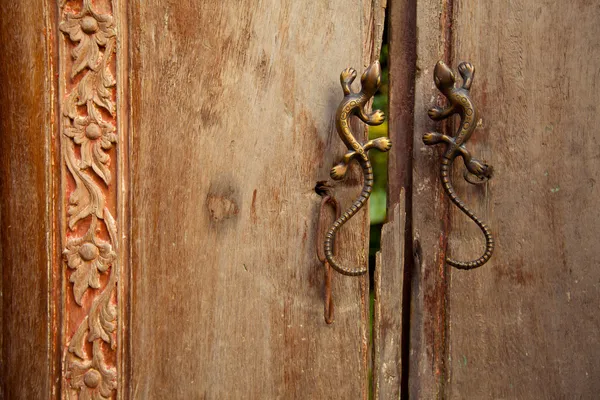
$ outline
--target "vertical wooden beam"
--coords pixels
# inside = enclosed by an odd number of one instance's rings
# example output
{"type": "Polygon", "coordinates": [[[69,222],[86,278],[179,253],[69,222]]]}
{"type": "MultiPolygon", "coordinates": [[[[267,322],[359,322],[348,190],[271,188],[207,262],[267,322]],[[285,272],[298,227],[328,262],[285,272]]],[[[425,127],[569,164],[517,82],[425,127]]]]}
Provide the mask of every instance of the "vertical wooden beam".
{"type": "Polygon", "coordinates": [[[0,310],[2,314],[0,370],[0,398],[13,399],[45,399],[56,393],[53,375],[56,371],[55,341],[53,319],[56,311],[52,306],[54,277],[53,269],[57,255],[53,252],[55,204],[52,200],[54,176],[53,141],[55,117],[52,40],[54,11],[44,2],[24,0],[17,2],[0,2],[0,40],[2,47],[0,55],[0,134],[3,138],[0,142],[0,268],[2,275],[0,310]]]}
{"type": "Polygon", "coordinates": [[[441,100],[433,81],[433,68],[438,60],[449,60],[452,0],[417,0],[416,65],[414,115],[412,209],[413,250],[414,260],[411,276],[411,300],[408,391],[410,398],[442,398],[447,377],[447,310],[448,270],[445,259],[449,222],[448,201],[442,189],[438,176],[440,155],[438,150],[424,146],[421,135],[429,131],[446,129],[428,118],[427,111],[432,105],[441,100]]]}
{"type": "Polygon", "coordinates": [[[400,398],[403,379],[408,370],[407,365],[403,365],[403,352],[407,351],[407,338],[402,332],[408,327],[410,298],[409,299],[410,270],[412,259],[411,221],[405,217],[411,213],[412,155],[412,136],[413,128],[415,60],[416,54],[416,3],[412,1],[392,1],[389,6],[387,26],[389,41],[389,135],[395,147],[388,158],[388,221],[382,229],[381,242],[381,251],[378,255],[375,276],[374,371],[374,381],[375,399],[400,398]]]}
{"type": "MultiPolygon", "coordinates": [[[[454,68],[459,61],[471,61],[476,69],[472,98],[480,112],[479,126],[468,143],[469,150],[495,167],[496,175],[483,188],[465,184],[458,167],[454,179],[458,193],[490,227],[496,236],[496,251],[488,264],[470,273],[453,271],[449,301],[451,307],[448,398],[596,398],[600,390],[600,338],[599,334],[600,252],[598,241],[600,186],[596,183],[600,168],[599,139],[600,110],[598,105],[600,44],[599,40],[600,10],[598,3],[584,0],[561,2],[455,0],[453,52],[454,68]]],[[[467,217],[453,209],[449,248],[454,258],[467,259],[478,256],[484,247],[481,233],[467,217]]]]}
{"type": "Polygon", "coordinates": [[[124,75],[122,48],[126,42],[119,28],[124,26],[121,20],[123,8],[118,1],[58,0],[59,13],[57,24],[59,67],[58,95],[60,132],[58,142],[61,172],[61,184],[58,197],[61,212],[59,217],[60,245],[64,260],[57,275],[62,276],[61,332],[62,386],[62,398],[82,397],[123,398],[123,328],[124,314],[123,299],[127,285],[125,256],[126,252],[123,230],[126,225],[126,163],[127,137],[123,115],[124,75]]]}

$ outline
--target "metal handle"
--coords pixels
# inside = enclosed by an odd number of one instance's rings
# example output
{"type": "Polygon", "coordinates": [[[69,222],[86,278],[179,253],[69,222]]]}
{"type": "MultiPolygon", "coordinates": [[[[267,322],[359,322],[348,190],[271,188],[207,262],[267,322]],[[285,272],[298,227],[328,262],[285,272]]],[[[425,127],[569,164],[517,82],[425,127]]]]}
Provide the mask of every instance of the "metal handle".
{"type": "Polygon", "coordinates": [[[337,231],[365,205],[371,193],[373,184],[373,171],[368,155],[369,149],[376,149],[386,153],[391,147],[391,142],[387,137],[383,137],[369,141],[363,146],[356,140],[350,128],[349,120],[351,115],[355,115],[368,125],[381,125],[385,119],[384,113],[380,110],[376,110],[371,113],[367,113],[364,108],[377,91],[381,82],[381,68],[379,62],[375,61],[361,76],[361,88],[359,92],[352,92],[351,85],[357,75],[354,69],[348,68],[343,71],[340,76],[341,85],[344,93],[344,97],[337,110],[335,121],[337,130],[340,137],[349,150],[343,157],[340,163],[331,169],[330,175],[332,179],[337,180],[343,179],[352,160],[357,160],[361,165],[364,176],[364,184],[362,192],[349,209],[344,212],[333,224],[326,235],[326,239],[324,245],[326,258],[330,266],[343,275],[356,276],[364,274],[368,271],[368,267],[350,268],[342,265],[333,254],[333,246],[337,231]]]}
{"type": "Polygon", "coordinates": [[[463,81],[462,87],[455,87],[455,77],[450,67],[446,65],[442,60],[436,64],[434,71],[434,79],[436,86],[449,102],[445,108],[435,107],[430,109],[428,113],[430,118],[437,121],[449,118],[455,114],[459,114],[461,123],[454,138],[435,132],[426,133],[423,137],[423,142],[427,145],[446,144],[446,150],[442,158],[440,172],[440,178],[444,189],[452,202],[464,213],[475,222],[484,234],[486,242],[486,249],[483,255],[477,259],[469,262],[460,262],[446,257],[447,263],[459,269],[473,269],[482,266],[491,258],[494,248],[494,241],[490,230],[458,197],[450,181],[451,167],[456,157],[462,157],[465,163],[466,169],[463,175],[466,181],[472,184],[481,184],[492,178],[493,168],[480,160],[474,158],[464,146],[476,128],[477,120],[477,111],[470,97],[470,89],[473,81],[475,70],[472,64],[464,62],[459,65],[458,69],[463,81]]]}

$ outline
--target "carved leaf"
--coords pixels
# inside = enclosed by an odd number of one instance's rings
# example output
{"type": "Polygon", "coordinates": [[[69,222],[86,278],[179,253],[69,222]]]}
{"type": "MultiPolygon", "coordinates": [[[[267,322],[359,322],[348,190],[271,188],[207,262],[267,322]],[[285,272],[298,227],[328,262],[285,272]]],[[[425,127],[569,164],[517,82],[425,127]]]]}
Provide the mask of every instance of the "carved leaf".
{"type": "Polygon", "coordinates": [[[74,151],[72,142],[68,142],[66,148],[65,160],[68,168],[76,183],[76,188],[72,193],[69,199],[70,204],[68,209],[69,219],[69,226],[72,231],[78,221],[90,215],[94,215],[99,218],[103,219],[103,212],[105,201],[102,191],[90,177],[82,173],[78,167],[76,167],[74,151]]]}
{"type": "MultiPolygon", "coordinates": [[[[91,102],[104,109],[112,115],[115,113],[115,105],[111,98],[112,93],[111,92],[110,87],[114,86],[114,81],[103,78],[104,73],[91,71],[82,78],[74,92],[76,92],[75,99],[75,104],[80,105],[88,104],[91,102]],[[111,84],[107,87],[105,83],[111,84]]],[[[88,107],[88,112],[90,112],[90,107],[88,107]]]]}
{"type": "Polygon", "coordinates": [[[99,47],[95,40],[84,34],[78,46],[73,49],[72,53],[74,60],[72,68],[71,78],[73,78],[80,72],[87,67],[92,70],[96,70],[99,58],[99,47]]]}
{"type": "Polygon", "coordinates": [[[99,274],[97,269],[93,263],[86,262],[82,262],[76,270],[71,275],[70,282],[74,283],[73,290],[77,304],[82,305],[82,298],[88,287],[96,288],[96,289],[100,287],[99,274]]]}
{"type": "Polygon", "coordinates": [[[106,364],[104,360],[104,356],[101,350],[101,346],[99,342],[94,342],[93,353],[94,351],[93,360],[93,366],[100,372],[102,379],[98,388],[101,396],[108,399],[111,395],[113,390],[117,388],[117,374],[116,369],[110,367],[106,364]]]}
{"type": "Polygon", "coordinates": [[[90,334],[87,341],[93,341],[97,339],[101,339],[107,343],[111,343],[112,347],[117,345],[113,342],[111,333],[115,331],[116,325],[117,310],[115,305],[110,302],[112,289],[109,292],[108,287],[101,295],[95,299],[90,310],[89,317],[90,315],[90,334]]]}
{"type": "Polygon", "coordinates": [[[86,338],[88,330],[88,317],[86,316],[83,321],[78,328],[75,334],[72,338],[68,348],[69,352],[73,353],[82,359],[87,359],[87,355],[85,352],[85,348],[86,338]]]}
{"type": "Polygon", "coordinates": [[[93,169],[99,177],[104,180],[106,184],[109,184],[111,180],[111,173],[106,164],[109,160],[109,156],[105,153],[101,149],[100,145],[93,145],[93,155],[92,157],[93,161],[91,164],[93,169]]]}

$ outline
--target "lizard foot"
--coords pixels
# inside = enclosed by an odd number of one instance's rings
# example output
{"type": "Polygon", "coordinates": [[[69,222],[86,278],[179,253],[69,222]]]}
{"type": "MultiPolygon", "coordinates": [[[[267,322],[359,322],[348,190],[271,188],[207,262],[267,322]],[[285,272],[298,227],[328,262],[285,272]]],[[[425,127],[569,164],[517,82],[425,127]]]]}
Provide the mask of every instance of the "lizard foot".
{"type": "Polygon", "coordinates": [[[346,174],[348,167],[348,165],[344,163],[340,163],[331,169],[330,174],[331,178],[335,180],[339,180],[343,179],[346,174]]]}
{"type": "Polygon", "coordinates": [[[442,109],[438,107],[434,107],[428,110],[428,114],[431,119],[436,121],[440,120],[444,118],[442,109]]]}
{"type": "Polygon", "coordinates": [[[382,152],[386,152],[390,150],[392,146],[392,143],[390,139],[386,137],[381,137],[376,139],[372,140],[365,145],[365,150],[374,149],[376,149],[382,152]]]}
{"type": "Polygon", "coordinates": [[[375,110],[369,117],[368,122],[369,125],[378,125],[382,124],[385,120],[385,115],[383,111],[379,110],[375,110]]]}
{"type": "Polygon", "coordinates": [[[471,63],[467,62],[463,62],[458,66],[458,70],[462,77],[466,79],[466,78],[473,77],[475,68],[474,67],[471,63]]]}
{"type": "Polygon", "coordinates": [[[435,132],[431,132],[423,135],[423,142],[427,145],[433,145],[442,142],[442,134],[440,134],[435,132]]]}
{"type": "Polygon", "coordinates": [[[493,174],[493,167],[490,166],[476,159],[472,159],[469,163],[466,164],[467,169],[465,171],[463,175],[466,181],[472,184],[481,184],[492,178],[493,174]]]}
{"type": "Polygon", "coordinates": [[[340,76],[342,81],[348,83],[352,83],[356,77],[357,75],[357,71],[352,68],[346,68],[341,72],[341,76],[340,76]]]}

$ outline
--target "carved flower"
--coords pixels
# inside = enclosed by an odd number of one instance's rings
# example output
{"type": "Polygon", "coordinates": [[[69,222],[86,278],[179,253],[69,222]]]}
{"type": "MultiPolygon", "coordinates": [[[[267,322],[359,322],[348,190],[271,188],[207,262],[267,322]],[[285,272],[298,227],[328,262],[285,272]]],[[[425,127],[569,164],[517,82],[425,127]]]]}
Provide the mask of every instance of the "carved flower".
{"type": "Polygon", "coordinates": [[[68,35],[73,42],[80,42],[72,51],[74,62],[72,69],[72,77],[76,76],[79,72],[88,67],[92,70],[96,69],[100,55],[99,46],[106,46],[109,38],[116,36],[113,19],[110,15],[105,15],[99,14],[93,11],[90,0],[84,0],[83,7],[79,14],[66,14],[66,19],[61,23],[59,27],[61,31],[68,35]]]}
{"type": "Polygon", "coordinates": [[[88,233],[82,237],[69,240],[63,253],[67,260],[67,264],[70,268],[75,270],[70,277],[70,282],[74,283],[73,291],[77,304],[82,305],[82,298],[88,287],[95,288],[100,288],[100,272],[105,272],[112,264],[116,258],[116,254],[109,243],[96,238],[93,233],[95,229],[94,223],[88,233]]]}
{"type": "Polygon", "coordinates": [[[93,360],[79,360],[75,359],[70,362],[68,375],[71,379],[71,387],[75,389],[79,389],[79,400],[104,400],[110,398],[113,390],[117,388],[117,374],[115,369],[108,367],[105,363],[99,342],[94,342],[93,360]]]}
{"type": "Polygon", "coordinates": [[[113,133],[115,129],[112,125],[103,121],[97,115],[90,106],[90,115],[85,117],[79,116],[74,119],[72,125],[65,128],[65,135],[74,139],[75,143],[81,145],[81,157],[80,168],[84,169],[91,166],[92,168],[104,181],[108,185],[111,180],[111,174],[107,164],[110,158],[104,151],[111,149],[113,143],[116,143],[118,137],[113,133]]]}

